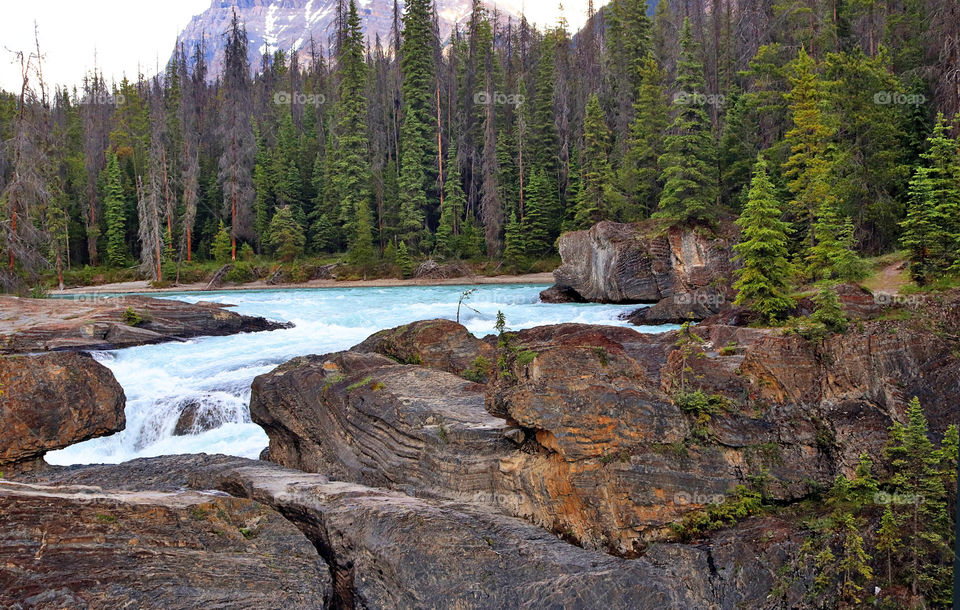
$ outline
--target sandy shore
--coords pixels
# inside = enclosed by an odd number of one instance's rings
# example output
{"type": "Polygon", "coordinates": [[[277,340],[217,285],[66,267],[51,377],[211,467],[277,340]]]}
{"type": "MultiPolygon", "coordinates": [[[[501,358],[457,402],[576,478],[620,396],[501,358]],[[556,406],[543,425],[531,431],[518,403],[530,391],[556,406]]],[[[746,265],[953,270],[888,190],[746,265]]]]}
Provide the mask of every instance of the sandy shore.
{"type": "MultiPolygon", "coordinates": [[[[266,290],[320,288],[381,287],[459,285],[494,284],[553,284],[554,280],[552,272],[519,275],[483,276],[471,276],[442,279],[382,279],[347,281],[327,280],[316,280],[300,283],[288,283],[268,285],[263,280],[239,285],[224,285],[213,290],[217,291],[240,290],[266,290]]],[[[53,295],[68,294],[114,293],[160,293],[198,291],[202,291],[207,287],[205,282],[184,284],[167,288],[150,288],[148,281],[133,281],[65,289],[64,291],[52,291],[53,295]]]]}

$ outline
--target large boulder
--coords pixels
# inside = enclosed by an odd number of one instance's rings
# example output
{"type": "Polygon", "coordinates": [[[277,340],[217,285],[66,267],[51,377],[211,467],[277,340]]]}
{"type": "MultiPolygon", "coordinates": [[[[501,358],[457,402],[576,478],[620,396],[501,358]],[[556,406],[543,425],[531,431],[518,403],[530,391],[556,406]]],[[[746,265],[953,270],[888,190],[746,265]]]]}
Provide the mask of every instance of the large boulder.
{"type": "Polygon", "coordinates": [[[376,333],[355,347],[350,351],[382,354],[404,364],[420,364],[459,375],[476,367],[477,359],[482,358],[488,363],[492,363],[494,357],[494,349],[488,344],[476,337],[460,324],[446,319],[435,319],[416,322],[376,333]]]}
{"type": "Polygon", "coordinates": [[[62,448],[81,441],[118,432],[125,427],[125,394],[110,370],[84,354],[65,352],[45,355],[0,357],[0,469],[12,470],[42,463],[44,452],[62,448]]]}
{"type": "Polygon", "coordinates": [[[501,456],[508,454],[514,445],[508,437],[514,429],[503,420],[493,417],[484,409],[484,387],[447,372],[419,366],[403,366],[381,355],[350,351],[327,355],[297,358],[254,380],[251,401],[251,417],[270,435],[269,459],[288,467],[327,474],[345,480],[404,489],[413,486],[441,494],[470,497],[479,492],[488,492],[501,456]]]}
{"type": "Polygon", "coordinates": [[[271,509],[250,500],[193,491],[112,491],[86,486],[53,486],[0,481],[0,606],[14,608],[96,608],[117,607],[162,608],[235,607],[260,608],[322,608],[332,596],[330,573],[309,540],[295,527],[271,509]]]}
{"type": "Polygon", "coordinates": [[[546,302],[558,296],[565,300],[576,300],[572,295],[591,302],[622,303],[655,303],[667,298],[709,286],[727,284],[732,271],[732,246],[736,239],[736,227],[731,223],[720,223],[716,229],[704,227],[669,227],[655,221],[635,224],[625,224],[603,221],[586,230],[566,233],[559,238],[558,247],[562,260],[561,266],[554,272],[556,287],[541,294],[541,298],[546,302]]]}
{"type": "Polygon", "coordinates": [[[203,302],[192,304],[176,300],[134,296],[102,297],[95,295],[81,295],[76,299],[31,299],[0,295],[0,353],[22,353],[63,350],[107,350],[201,336],[216,336],[288,328],[290,324],[271,321],[261,317],[246,316],[230,311],[221,304],[203,302]]]}

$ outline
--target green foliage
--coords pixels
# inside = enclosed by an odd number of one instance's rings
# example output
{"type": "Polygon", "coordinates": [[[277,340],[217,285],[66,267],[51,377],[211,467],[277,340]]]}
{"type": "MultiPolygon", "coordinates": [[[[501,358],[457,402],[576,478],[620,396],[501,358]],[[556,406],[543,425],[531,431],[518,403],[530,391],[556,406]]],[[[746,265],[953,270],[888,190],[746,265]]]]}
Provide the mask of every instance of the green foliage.
{"type": "Polygon", "coordinates": [[[619,221],[635,221],[650,215],[657,206],[660,192],[660,181],[659,158],[663,153],[664,135],[669,124],[666,98],[663,86],[665,75],[652,54],[648,54],[640,63],[638,70],[640,82],[634,105],[635,117],[631,125],[629,147],[619,173],[619,180],[626,197],[621,206],[614,214],[619,221]]]}
{"type": "Polygon", "coordinates": [[[373,378],[369,376],[346,387],[346,391],[349,392],[354,391],[363,387],[370,385],[372,386],[373,378]]]}
{"type": "Polygon", "coordinates": [[[211,254],[215,261],[219,263],[224,264],[231,260],[232,247],[230,235],[226,230],[223,221],[220,221],[218,230],[213,240],[211,247],[211,254]]]}
{"type": "Polygon", "coordinates": [[[841,333],[846,331],[848,327],[848,320],[840,303],[836,292],[828,287],[823,287],[813,299],[817,306],[816,310],[810,315],[810,320],[816,324],[822,325],[831,332],[841,333]]]}
{"type": "Polygon", "coordinates": [[[131,307],[127,307],[123,313],[121,314],[121,318],[124,323],[130,326],[137,326],[143,322],[143,318],[131,307]]]}
{"type": "Polygon", "coordinates": [[[256,275],[251,264],[244,261],[237,261],[227,272],[224,276],[224,281],[232,283],[241,284],[250,282],[256,280],[256,275]]]}
{"type": "Polygon", "coordinates": [[[671,523],[671,528],[675,536],[682,541],[689,541],[701,538],[710,532],[734,526],[738,522],[750,516],[758,514],[763,510],[763,501],[760,493],[752,491],[741,485],[736,487],[731,494],[726,497],[722,503],[716,504],[709,504],[706,509],[696,511],[685,516],[680,523],[671,523]]]}
{"type": "Polygon", "coordinates": [[[716,213],[718,179],[715,147],[710,120],[698,96],[705,97],[703,67],[699,58],[699,46],[694,39],[689,19],[685,19],[680,36],[680,58],[677,64],[677,77],[673,87],[677,92],[673,102],[674,119],[664,141],[664,154],[658,159],[664,184],[659,202],[657,215],[677,221],[711,219],[716,213]]]}
{"type": "Polygon", "coordinates": [[[414,270],[414,263],[409,253],[405,242],[401,241],[397,247],[395,261],[401,272],[402,277],[406,278],[411,276],[414,270]]]}
{"type": "Polygon", "coordinates": [[[302,228],[294,216],[292,207],[286,206],[277,210],[269,225],[269,237],[268,242],[275,255],[283,262],[290,262],[303,253],[306,239],[302,228]]]}
{"type": "Polygon", "coordinates": [[[486,382],[492,372],[492,364],[489,360],[482,356],[478,356],[473,362],[471,367],[462,372],[461,376],[473,382],[482,383],[486,382]]]}
{"type": "Polygon", "coordinates": [[[126,218],[124,194],[121,182],[121,173],[119,163],[115,154],[111,152],[108,156],[107,164],[101,175],[101,181],[104,186],[103,198],[104,214],[106,222],[107,253],[106,262],[110,265],[118,267],[123,266],[126,262],[128,251],[126,243],[126,218]]]}
{"type": "Polygon", "coordinates": [[[597,95],[593,93],[588,100],[584,122],[584,145],[580,189],[575,207],[573,229],[587,229],[598,221],[612,218],[612,208],[616,207],[614,200],[617,194],[613,191],[612,172],[608,157],[608,152],[610,133],[597,95]]]}
{"type": "Polygon", "coordinates": [[[742,265],[735,273],[739,277],[733,287],[739,291],[734,304],[747,304],[755,311],[770,320],[778,319],[795,306],[789,294],[789,284],[793,269],[789,261],[787,245],[790,226],[781,219],[782,212],[774,194],[774,188],[767,174],[767,165],[763,158],[758,156],[753,179],[744,209],[737,223],[742,229],[741,242],[733,247],[742,265]]]}
{"type": "Polygon", "coordinates": [[[948,137],[946,119],[940,114],[933,133],[927,140],[929,150],[921,156],[924,164],[917,168],[910,184],[910,202],[906,219],[901,224],[903,231],[901,245],[910,251],[911,274],[918,283],[925,284],[952,266],[953,271],[960,272],[960,159],[958,155],[958,139],[948,137]]]}

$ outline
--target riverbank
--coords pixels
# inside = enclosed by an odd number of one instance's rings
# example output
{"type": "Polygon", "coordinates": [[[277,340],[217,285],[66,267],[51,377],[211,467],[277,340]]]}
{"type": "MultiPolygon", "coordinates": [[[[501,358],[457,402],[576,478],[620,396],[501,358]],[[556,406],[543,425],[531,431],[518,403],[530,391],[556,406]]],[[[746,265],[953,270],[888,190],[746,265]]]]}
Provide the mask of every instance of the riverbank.
{"type": "MultiPolygon", "coordinates": [[[[346,280],[320,279],[297,283],[286,283],[270,284],[262,280],[241,284],[216,286],[215,291],[245,290],[270,290],[293,289],[373,287],[434,286],[465,285],[515,284],[552,284],[554,280],[552,272],[514,275],[484,276],[477,275],[451,278],[416,278],[406,279],[388,278],[365,280],[346,280]]],[[[60,291],[51,291],[50,295],[90,294],[103,293],[134,293],[138,294],[194,292],[205,291],[207,282],[186,283],[163,288],[153,288],[147,280],[141,280],[71,288],[60,291]]]]}

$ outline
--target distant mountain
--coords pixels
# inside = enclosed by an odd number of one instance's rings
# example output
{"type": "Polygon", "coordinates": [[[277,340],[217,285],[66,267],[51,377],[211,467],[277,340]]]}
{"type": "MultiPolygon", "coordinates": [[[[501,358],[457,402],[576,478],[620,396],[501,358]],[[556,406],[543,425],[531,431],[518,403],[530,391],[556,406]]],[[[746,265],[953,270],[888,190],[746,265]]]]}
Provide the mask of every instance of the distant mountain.
{"type": "MultiPolygon", "coordinates": [[[[303,55],[307,54],[311,36],[326,54],[335,21],[337,0],[213,0],[209,9],[193,18],[180,35],[179,39],[186,47],[189,55],[197,43],[204,41],[205,55],[212,77],[220,72],[223,62],[225,38],[234,8],[246,27],[249,38],[249,56],[252,66],[258,66],[263,52],[269,47],[271,51],[278,48],[288,51],[295,48],[303,55]]],[[[378,32],[386,46],[392,22],[393,0],[358,0],[358,7],[365,32],[371,44],[378,32]]],[[[442,36],[446,36],[452,29],[454,23],[463,24],[469,16],[472,0],[438,0],[437,4],[442,36]]],[[[498,0],[484,4],[497,7],[503,14],[516,16],[521,13],[523,0],[498,0]]]]}

